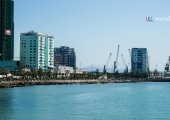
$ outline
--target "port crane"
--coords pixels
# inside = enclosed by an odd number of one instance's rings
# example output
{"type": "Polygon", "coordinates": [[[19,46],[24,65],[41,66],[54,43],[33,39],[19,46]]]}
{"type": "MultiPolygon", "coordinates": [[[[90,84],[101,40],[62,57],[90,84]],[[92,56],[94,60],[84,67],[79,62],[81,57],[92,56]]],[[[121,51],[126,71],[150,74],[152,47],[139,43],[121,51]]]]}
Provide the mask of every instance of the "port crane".
{"type": "Polygon", "coordinates": [[[107,77],[107,68],[112,55],[112,52],[111,54],[110,52],[109,57],[106,64],[104,65],[103,74],[100,78],[99,76],[99,79],[105,79],[106,81],[107,77]]]}
{"type": "Polygon", "coordinates": [[[130,60],[129,64],[130,68],[129,69],[131,68],[131,51],[132,50],[128,49],[130,58],[130,60]]]}
{"type": "Polygon", "coordinates": [[[125,69],[124,73],[128,73],[128,67],[125,61],[123,54],[121,54],[123,62],[124,63],[125,69]]]}
{"type": "Polygon", "coordinates": [[[118,66],[118,62],[119,52],[119,47],[120,47],[118,43],[117,53],[116,58],[116,60],[114,62],[114,73],[118,73],[117,66],[118,66]]]}

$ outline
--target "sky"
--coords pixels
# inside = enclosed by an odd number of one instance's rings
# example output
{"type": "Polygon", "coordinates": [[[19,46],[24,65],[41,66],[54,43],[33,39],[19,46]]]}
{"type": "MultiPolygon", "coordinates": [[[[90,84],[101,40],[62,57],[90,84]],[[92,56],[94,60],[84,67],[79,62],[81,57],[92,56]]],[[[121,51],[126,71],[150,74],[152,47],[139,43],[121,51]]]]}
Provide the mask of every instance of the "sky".
{"type": "Polygon", "coordinates": [[[55,47],[66,46],[73,48],[75,48],[77,60],[77,67],[81,67],[94,66],[102,67],[106,63],[110,53],[113,53],[108,67],[112,67],[115,59],[116,59],[117,45],[120,44],[120,51],[118,69],[124,69],[124,65],[121,56],[123,54],[126,62],[129,66],[130,60],[130,56],[128,50],[134,47],[147,48],[149,57],[150,69],[152,70],[156,69],[156,65],[158,70],[164,70],[164,67],[170,55],[170,21],[162,22],[146,22],[146,16],[159,17],[165,17],[170,16],[170,6],[170,1],[168,0],[101,0],[14,0],[14,10],[15,18],[14,16],[15,26],[15,57],[19,57],[20,33],[27,32],[33,30],[37,32],[45,33],[54,36],[55,40],[55,47]]]}

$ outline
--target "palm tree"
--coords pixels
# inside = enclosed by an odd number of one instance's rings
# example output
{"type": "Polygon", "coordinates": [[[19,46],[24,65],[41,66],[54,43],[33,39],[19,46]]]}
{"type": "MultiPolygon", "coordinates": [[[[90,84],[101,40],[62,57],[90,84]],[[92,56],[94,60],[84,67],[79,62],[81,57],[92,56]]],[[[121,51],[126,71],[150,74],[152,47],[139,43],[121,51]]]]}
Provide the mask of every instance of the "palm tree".
{"type": "Polygon", "coordinates": [[[54,72],[53,74],[52,72],[53,79],[58,79],[58,72],[54,72]]]}
{"type": "Polygon", "coordinates": [[[1,69],[0,70],[0,74],[5,75],[6,77],[7,80],[7,76],[9,74],[9,70],[7,68],[3,68],[1,69]]]}
{"type": "Polygon", "coordinates": [[[68,78],[69,76],[69,70],[66,70],[65,77],[68,78]]]}
{"type": "Polygon", "coordinates": [[[62,80],[65,78],[65,74],[63,73],[61,74],[62,80]]]}
{"type": "Polygon", "coordinates": [[[58,76],[57,78],[61,79],[61,73],[59,71],[58,76]]]}
{"type": "Polygon", "coordinates": [[[31,77],[31,73],[32,72],[28,71],[24,73],[26,77],[26,78],[28,81],[31,77]]]}
{"type": "Polygon", "coordinates": [[[49,70],[47,74],[50,79],[52,78],[52,74],[51,69],[50,72],[49,70]]]}
{"type": "Polygon", "coordinates": [[[40,78],[41,79],[42,79],[43,71],[43,69],[41,68],[38,69],[38,74],[40,78]]]}
{"type": "Polygon", "coordinates": [[[32,72],[32,79],[37,79],[38,72],[39,71],[35,70],[30,71],[32,72]]]}

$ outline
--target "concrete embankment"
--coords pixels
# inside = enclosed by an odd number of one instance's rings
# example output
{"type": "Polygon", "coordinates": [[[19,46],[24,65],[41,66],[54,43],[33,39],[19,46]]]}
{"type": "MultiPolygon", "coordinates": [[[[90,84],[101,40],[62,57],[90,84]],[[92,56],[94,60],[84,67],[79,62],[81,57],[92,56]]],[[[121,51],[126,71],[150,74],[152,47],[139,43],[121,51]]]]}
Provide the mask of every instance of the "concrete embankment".
{"type": "Polygon", "coordinates": [[[27,86],[40,85],[56,85],[67,84],[65,85],[74,84],[93,84],[102,83],[100,84],[109,83],[120,83],[129,82],[133,82],[129,80],[46,80],[48,81],[40,80],[25,81],[21,81],[21,80],[19,81],[1,81],[0,84],[0,88],[4,88],[19,87],[27,86]]]}

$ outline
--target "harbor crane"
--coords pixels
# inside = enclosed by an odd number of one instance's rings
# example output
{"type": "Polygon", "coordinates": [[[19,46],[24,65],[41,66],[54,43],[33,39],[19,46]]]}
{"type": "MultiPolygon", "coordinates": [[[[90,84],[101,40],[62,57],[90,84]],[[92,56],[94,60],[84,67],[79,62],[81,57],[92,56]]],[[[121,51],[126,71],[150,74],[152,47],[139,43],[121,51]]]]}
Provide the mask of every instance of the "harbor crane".
{"type": "Polygon", "coordinates": [[[119,47],[120,47],[118,43],[117,53],[116,58],[116,60],[114,62],[114,73],[118,73],[117,66],[118,66],[118,62],[119,52],[119,47]]]}
{"type": "Polygon", "coordinates": [[[121,54],[123,62],[124,63],[125,69],[124,73],[128,73],[128,67],[125,61],[123,54],[121,54]]]}
{"type": "Polygon", "coordinates": [[[106,81],[107,77],[107,69],[110,59],[112,55],[112,53],[110,53],[109,57],[106,64],[104,65],[103,74],[100,78],[99,76],[99,79],[105,79],[106,81]]]}
{"type": "MultiPolygon", "coordinates": [[[[131,50],[129,49],[128,48],[130,60],[129,65],[131,68],[131,50]]],[[[129,67],[129,69],[130,69],[130,68],[129,67]]]]}

